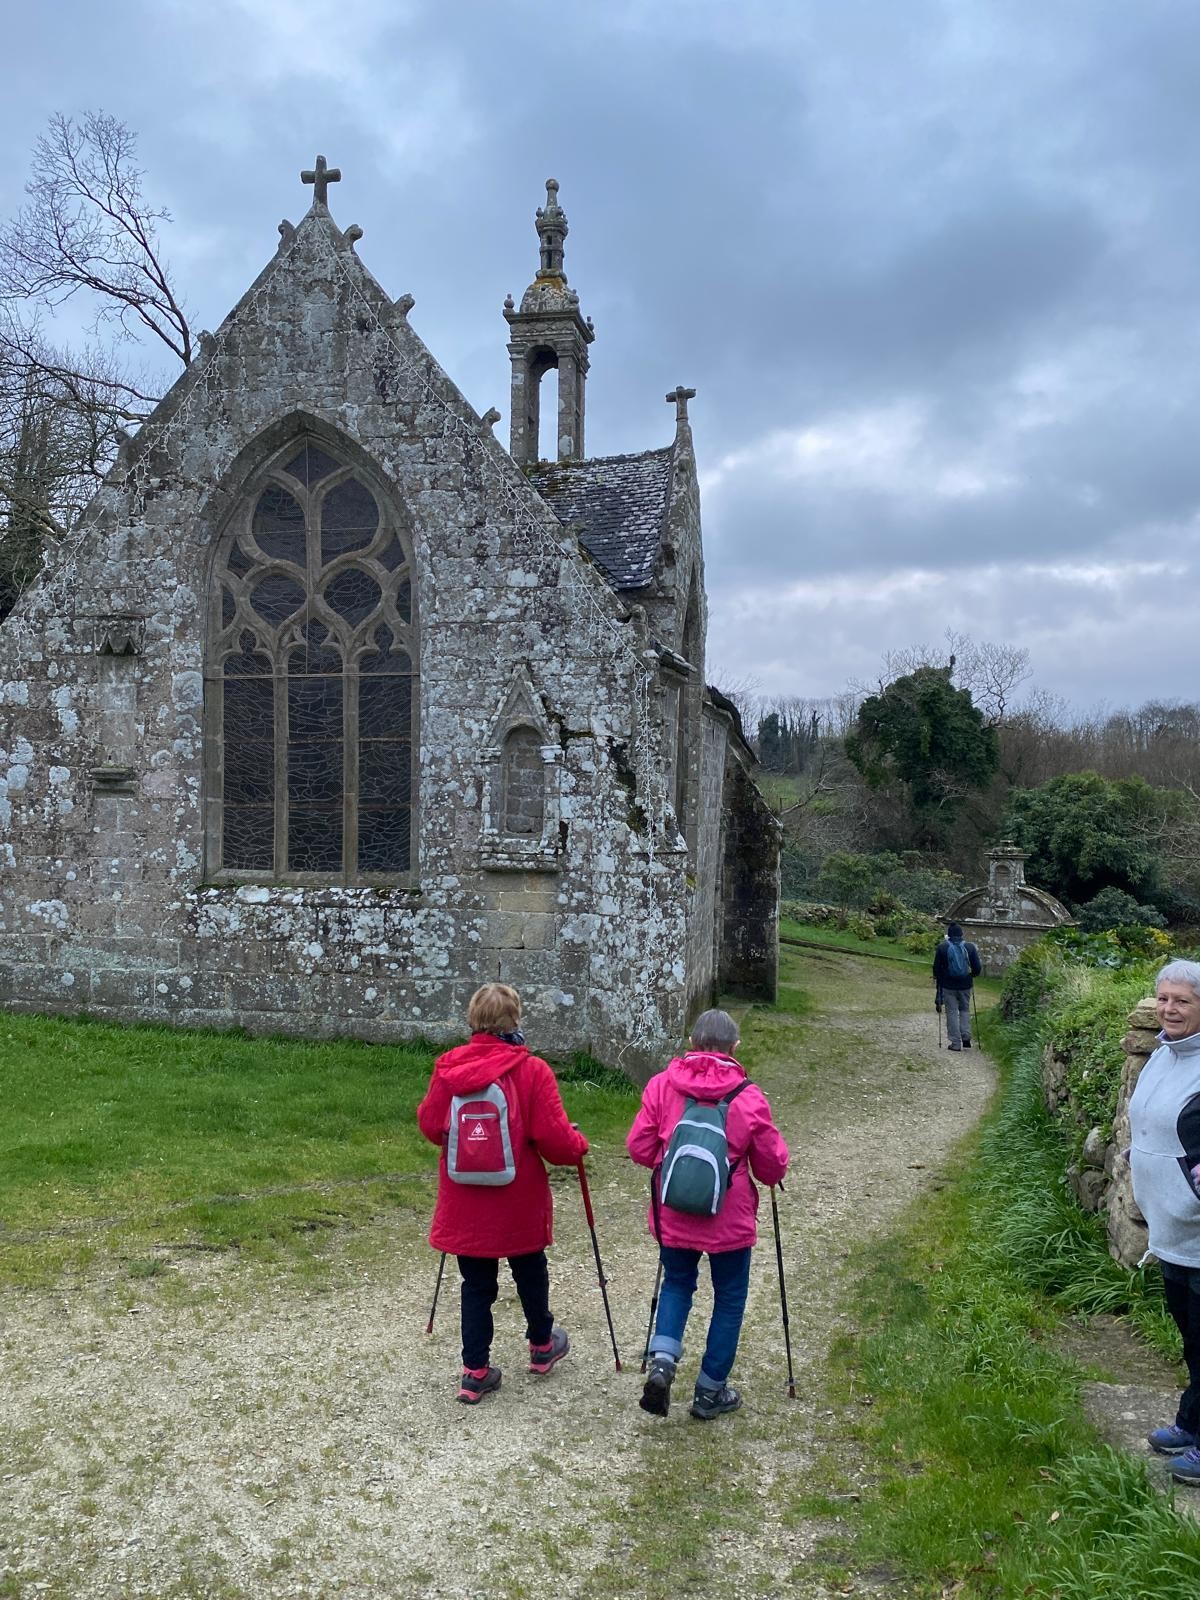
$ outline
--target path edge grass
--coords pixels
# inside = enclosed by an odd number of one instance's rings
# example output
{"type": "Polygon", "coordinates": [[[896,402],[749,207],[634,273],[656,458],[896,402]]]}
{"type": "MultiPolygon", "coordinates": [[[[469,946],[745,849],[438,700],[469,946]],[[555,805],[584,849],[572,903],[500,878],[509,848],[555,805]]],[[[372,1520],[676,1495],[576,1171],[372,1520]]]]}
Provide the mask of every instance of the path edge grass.
{"type": "Polygon", "coordinates": [[[1037,1039],[983,1017],[982,1033],[1000,1068],[1000,1086],[982,1123],[948,1164],[941,1189],[923,1198],[890,1236],[853,1252],[846,1309],[853,1328],[831,1350],[827,1375],[843,1423],[829,1446],[830,1481],[851,1462],[871,1464],[855,1474],[862,1502],[825,1555],[853,1572],[886,1566],[917,1596],[1053,1596],[1055,1600],[1092,1600],[1097,1593],[1171,1600],[1194,1596],[1200,1571],[1200,1526],[1150,1481],[1145,1460],[1107,1448],[1081,1412],[1079,1368],[1055,1350],[1052,1334],[1065,1313],[1107,1310],[1130,1317],[1160,1350],[1171,1349],[1171,1332],[1156,1282],[1118,1267],[1107,1255],[1099,1222],[1081,1212],[1062,1182],[1063,1147],[1042,1105],[1037,1039]]]}

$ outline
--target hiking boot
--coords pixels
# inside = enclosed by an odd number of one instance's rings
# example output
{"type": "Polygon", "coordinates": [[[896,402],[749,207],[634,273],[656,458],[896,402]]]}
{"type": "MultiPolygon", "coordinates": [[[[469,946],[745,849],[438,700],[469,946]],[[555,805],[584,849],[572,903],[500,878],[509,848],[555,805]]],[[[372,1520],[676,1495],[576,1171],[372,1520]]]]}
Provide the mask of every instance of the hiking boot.
{"type": "Polygon", "coordinates": [[[1168,1466],[1168,1474],[1174,1481],[1200,1485],[1200,1448],[1192,1448],[1171,1457],[1168,1466]]]}
{"type": "Polygon", "coordinates": [[[562,1327],[554,1326],[548,1343],[539,1347],[530,1342],[528,1372],[537,1375],[546,1375],[563,1358],[568,1354],[570,1348],[568,1335],[562,1327]]]}
{"type": "Polygon", "coordinates": [[[738,1409],[741,1404],[741,1396],[737,1390],[727,1385],[717,1389],[702,1388],[697,1384],[689,1413],[695,1418],[706,1421],[714,1419],[718,1416],[738,1409]]]}
{"type": "Polygon", "coordinates": [[[653,1415],[666,1417],[669,1411],[670,1391],[675,1375],[676,1363],[664,1354],[656,1354],[652,1360],[639,1402],[641,1409],[653,1415]]]}
{"type": "Polygon", "coordinates": [[[501,1369],[495,1367],[487,1366],[479,1369],[463,1369],[457,1399],[466,1404],[476,1404],[488,1394],[495,1392],[500,1388],[502,1379],[501,1369]]]}
{"type": "Polygon", "coordinates": [[[972,1048],[972,1042],[970,1038],[965,1038],[962,1042],[962,1048],[968,1050],[972,1048]]]}
{"type": "Polygon", "coordinates": [[[1169,1425],[1154,1429],[1148,1436],[1148,1442],[1152,1450],[1159,1454],[1175,1456],[1195,1448],[1200,1442],[1197,1436],[1175,1425],[1169,1425]]]}

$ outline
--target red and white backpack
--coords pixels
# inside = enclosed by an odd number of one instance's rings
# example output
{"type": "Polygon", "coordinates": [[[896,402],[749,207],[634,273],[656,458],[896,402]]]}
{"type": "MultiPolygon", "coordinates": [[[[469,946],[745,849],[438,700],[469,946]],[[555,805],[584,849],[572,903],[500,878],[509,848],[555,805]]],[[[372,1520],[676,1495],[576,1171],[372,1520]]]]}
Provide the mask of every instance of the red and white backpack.
{"type": "Polygon", "coordinates": [[[519,1147],[515,1124],[515,1105],[512,1110],[501,1083],[492,1083],[470,1093],[452,1098],[446,1150],[447,1173],[451,1180],[459,1184],[482,1186],[502,1186],[513,1182],[516,1172],[515,1150],[519,1147]]]}

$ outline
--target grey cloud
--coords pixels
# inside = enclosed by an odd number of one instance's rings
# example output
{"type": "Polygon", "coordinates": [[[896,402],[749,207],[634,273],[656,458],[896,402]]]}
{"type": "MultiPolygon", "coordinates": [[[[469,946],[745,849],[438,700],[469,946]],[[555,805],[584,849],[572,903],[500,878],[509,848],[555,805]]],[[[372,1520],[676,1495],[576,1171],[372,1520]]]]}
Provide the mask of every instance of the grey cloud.
{"type": "MultiPolygon", "coordinates": [[[[752,462],[705,496],[714,628],[801,691],[857,672],[878,638],[938,637],[951,599],[904,599],[874,615],[867,642],[832,600],[765,631],[744,627],[746,596],[809,575],[862,581],[884,569],[970,571],[982,551],[999,567],[987,602],[1007,630],[1027,630],[1039,676],[1083,699],[1124,697],[1123,682],[1153,683],[1154,657],[1103,644],[1114,618],[1099,590],[1021,582],[1025,560],[1092,560],[1165,542],[1193,561],[1190,526],[1200,504],[1200,373],[1195,289],[1200,219],[1193,202],[1200,12],[1168,0],[1011,0],[1011,4],[826,0],[626,0],[547,11],[540,0],[387,3],[332,16],[291,44],[246,21],[247,6],[129,3],[117,28],[103,8],[65,1],[14,12],[6,36],[14,71],[0,116],[9,152],[25,151],[49,112],[103,104],[140,130],[148,189],[171,204],[188,297],[202,326],[218,322],[274,250],[276,220],[307,206],[296,174],[321,149],[346,175],[331,199],[337,218],[366,228],[360,254],[392,294],[415,293],[414,324],[476,406],[508,405],[503,293],[520,293],[537,266],[532,217],[546,175],[558,176],[571,225],[566,267],[598,329],[589,388],[588,445],[594,452],[639,449],[669,439],[672,417],[661,396],[680,379],[701,391],[692,409],[703,466],[740,451],[752,462]],[[820,429],[909,405],[923,418],[910,461],[785,478],[754,455],[771,429],[820,429]],[[939,493],[939,475],[980,475],[978,493],[939,493]],[[1079,659],[1097,649],[1095,695],[1079,659]],[[1028,396],[1046,370],[1045,402],[1028,396]]],[[[1182,622],[1163,675],[1200,665],[1182,622]]],[[[0,211],[20,201],[20,161],[0,175],[0,211]]]]}

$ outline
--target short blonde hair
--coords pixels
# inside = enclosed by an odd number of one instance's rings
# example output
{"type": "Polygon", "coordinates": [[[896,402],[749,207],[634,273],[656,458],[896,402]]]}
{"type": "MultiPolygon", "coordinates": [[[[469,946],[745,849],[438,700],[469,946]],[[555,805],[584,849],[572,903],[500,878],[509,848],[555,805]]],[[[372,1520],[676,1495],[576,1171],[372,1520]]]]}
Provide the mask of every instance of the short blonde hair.
{"type": "Polygon", "coordinates": [[[472,1032],[503,1033],[517,1031],[521,1016],[521,1000],[517,989],[501,983],[493,982],[481,986],[472,996],[467,1009],[467,1022],[472,1032]]]}

